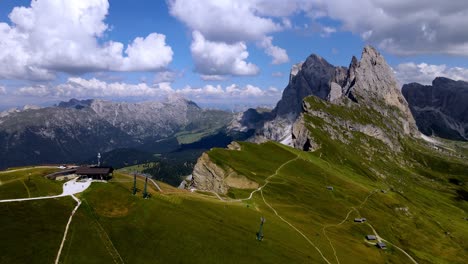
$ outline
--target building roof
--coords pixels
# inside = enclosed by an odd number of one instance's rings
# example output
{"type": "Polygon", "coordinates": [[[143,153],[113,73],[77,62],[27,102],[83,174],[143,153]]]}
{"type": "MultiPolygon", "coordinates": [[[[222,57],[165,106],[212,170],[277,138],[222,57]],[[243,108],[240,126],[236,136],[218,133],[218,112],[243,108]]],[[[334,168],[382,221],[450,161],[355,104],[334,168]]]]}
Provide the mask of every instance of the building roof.
{"type": "Polygon", "coordinates": [[[386,244],[382,242],[378,242],[377,245],[379,248],[386,248],[386,244]]]}
{"type": "Polygon", "coordinates": [[[376,236],[374,235],[368,235],[367,234],[366,239],[371,240],[375,240],[376,238],[376,236]]]}
{"type": "Polygon", "coordinates": [[[76,170],[76,174],[81,175],[100,175],[109,174],[113,172],[113,168],[111,167],[78,167],[76,170]]]}

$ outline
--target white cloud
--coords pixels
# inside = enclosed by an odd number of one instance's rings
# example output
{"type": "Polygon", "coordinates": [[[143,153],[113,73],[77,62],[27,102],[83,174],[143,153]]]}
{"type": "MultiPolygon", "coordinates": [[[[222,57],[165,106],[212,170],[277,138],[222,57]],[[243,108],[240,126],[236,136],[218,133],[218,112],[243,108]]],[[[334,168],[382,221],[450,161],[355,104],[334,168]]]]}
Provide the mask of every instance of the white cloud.
{"type": "Polygon", "coordinates": [[[285,63],[289,61],[289,58],[286,52],[286,50],[279,47],[273,45],[272,43],[273,37],[265,37],[259,44],[260,47],[264,48],[266,54],[267,54],[272,57],[272,64],[280,64],[285,63]]]}
{"type": "Polygon", "coordinates": [[[396,1],[392,0],[357,0],[353,1],[343,0],[324,1],[316,0],[310,0],[315,3],[315,9],[309,12],[321,13],[321,16],[326,16],[342,22],[342,29],[358,34],[366,41],[376,45],[380,48],[395,54],[404,55],[436,53],[462,55],[468,55],[468,32],[465,27],[468,23],[468,2],[464,0],[443,1],[429,0],[396,1]]]}
{"type": "Polygon", "coordinates": [[[166,82],[167,83],[171,83],[175,81],[178,78],[182,77],[184,74],[184,72],[174,71],[173,71],[167,70],[169,71],[165,71],[157,72],[154,79],[154,83],[162,83],[166,82]]]}
{"type": "Polygon", "coordinates": [[[322,28],[321,26],[321,31],[323,31],[319,34],[323,37],[328,37],[332,34],[336,32],[336,28],[332,27],[324,26],[322,28]]]}
{"type": "Polygon", "coordinates": [[[5,95],[6,94],[6,90],[5,87],[1,86],[0,87],[0,95],[5,95]]]}
{"type": "Polygon", "coordinates": [[[226,77],[222,75],[200,75],[201,79],[207,81],[221,81],[226,80],[226,77]]]}
{"type": "Polygon", "coordinates": [[[281,77],[285,75],[281,72],[273,72],[272,75],[272,77],[281,77]]]}
{"type": "Polygon", "coordinates": [[[292,17],[301,12],[305,12],[312,21],[307,24],[318,24],[318,19],[328,17],[341,23],[338,29],[326,24],[321,26],[320,35],[327,36],[338,30],[349,31],[361,36],[364,40],[394,54],[405,55],[437,53],[468,56],[468,32],[465,27],[468,23],[468,2],[464,0],[441,1],[437,0],[414,0],[410,1],[394,0],[357,0],[353,1],[345,0],[253,0],[247,1],[225,0],[221,1],[217,0],[194,1],[190,0],[169,0],[170,13],[192,29],[200,31],[208,40],[233,43],[241,41],[260,41],[271,34],[290,28],[290,22],[292,17]]]}
{"type": "Polygon", "coordinates": [[[282,30],[281,24],[274,22],[271,18],[259,16],[254,1],[212,0],[197,1],[189,0],[168,0],[170,13],[185,24],[190,28],[198,31],[209,40],[220,42],[233,43],[244,41],[256,41],[261,40],[265,35],[282,30]]]}
{"type": "Polygon", "coordinates": [[[149,100],[163,98],[172,95],[178,95],[199,102],[207,103],[214,102],[228,104],[233,102],[266,103],[272,104],[277,102],[281,95],[281,92],[275,88],[262,89],[256,86],[248,84],[244,86],[233,84],[226,87],[219,85],[206,85],[202,87],[195,87],[187,86],[181,89],[176,89],[172,88],[170,83],[161,83],[150,85],[145,83],[133,84],[118,82],[114,82],[110,83],[93,78],[91,79],[85,79],[78,77],[70,77],[67,82],[57,85],[47,85],[41,84],[32,86],[22,87],[15,92],[16,96],[62,99],[77,98],[98,98],[113,99],[117,98],[126,99],[134,99],[149,100]]]}
{"type": "Polygon", "coordinates": [[[58,1],[51,0],[32,1],[30,7],[15,7],[8,16],[12,24],[0,23],[0,79],[18,79],[49,80],[55,78],[56,72],[77,73],[100,71],[156,71],[165,68],[172,60],[173,53],[171,47],[167,46],[164,35],[152,33],[145,38],[138,37],[124,50],[124,44],[113,41],[102,41],[105,33],[110,27],[103,22],[108,14],[109,4],[107,0],[58,1]]]}
{"type": "MultiPolygon", "coordinates": [[[[266,54],[272,57],[272,64],[286,63],[289,59],[286,50],[272,44],[272,38],[270,34],[284,30],[292,27],[291,20],[286,16],[290,15],[298,9],[296,2],[292,5],[285,1],[271,1],[259,0],[247,1],[225,0],[221,1],[217,0],[194,1],[190,0],[168,0],[170,13],[175,17],[181,21],[191,29],[206,42],[215,43],[219,46],[235,48],[242,44],[243,52],[247,52],[247,43],[252,42],[258,43],[264,49],[266,54]]],[[[232,74],[227,73],[223,63],[219,63],[219,56],[205,56],[201,61],[210,65],[210,69],[205,68],[200,72],[205,75],[221,75],[232,74]]],[[[196,59],[200,59],[200,53],[195,54],[194,49],[192,49],[192,56],[196,59]]],[[[202,39],[194,36],[192,47],[197,44],[196,41],[202,39]]],[[[259,71],[252,68],[248,75],[259,71]]],[[[199,69],[201,65],[196,62],[196,68],[199,69]]],[[[245,74],[233,74],[236,75],[247,75],[245,74]]]]}
{"type": "Polygon", "coordinates": [[[239,42],[231,44],[206,40],[200,32],[194,30],[193,35],[193,40],[191,46],[191,50],[195,65],[195,70],[199,73],[206,75],[255,75],[259,73],[259,70],[257,66],[251,63],[245,61],[249,55],[247,48],[244,42],[239,42]]]}
{"type": "Polygon", "coordinates": [[[399,80],[401,84],[416,82],[423,84],[431,84],[433,80],[437,77],[445,77],[456,80],[461,80],[468,81],[468,69],[459,67],[448,67],[444,64],[440,65],[433,65],[424,63],[416,64],[412,62],[407,63],[403,63],[398,65],[395,69],[396,76],[399,80]]]}

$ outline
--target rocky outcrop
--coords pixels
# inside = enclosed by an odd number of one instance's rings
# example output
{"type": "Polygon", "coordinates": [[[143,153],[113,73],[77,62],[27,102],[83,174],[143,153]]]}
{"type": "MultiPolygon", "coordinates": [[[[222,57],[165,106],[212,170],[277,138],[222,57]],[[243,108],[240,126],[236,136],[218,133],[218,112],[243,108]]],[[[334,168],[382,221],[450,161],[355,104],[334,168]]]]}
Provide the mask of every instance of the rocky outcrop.
{"type": "Polygon", "coordinates": [[[294,148],[300,149],[304,151],[313,151],[318,150],[319,146],[316,142],[311,136],[309,130],[306,126],[305,122],[304,117],[302,114],[293,125],[292,128],[292,143],[294,148]]]}
{"type": "Polygon", "coordinates": [[[217,193],[226,194],[230,188],[247,189],[253,189],[258,188],[258,183],[255,182],[248,179],[244,176],[238,174],[230,168],[225,169],[220,167],[210,160],[208,154],[204,153],[198,160],[194,168],[192,175],[192,187],[195,187],[197,189],[207,191],[212,191],[217,193]]]}
{"type": "Polygon", "coordinates": [[[446,78],[438,77],[432,83],[432,85],[422,85],[417,83],[405,84],[402,89],[403,94],[408,102],[419,129],[423,134],[430,135],[456,140],[468,140],[468,82],[460,81],[456,81],[446,78]]]}

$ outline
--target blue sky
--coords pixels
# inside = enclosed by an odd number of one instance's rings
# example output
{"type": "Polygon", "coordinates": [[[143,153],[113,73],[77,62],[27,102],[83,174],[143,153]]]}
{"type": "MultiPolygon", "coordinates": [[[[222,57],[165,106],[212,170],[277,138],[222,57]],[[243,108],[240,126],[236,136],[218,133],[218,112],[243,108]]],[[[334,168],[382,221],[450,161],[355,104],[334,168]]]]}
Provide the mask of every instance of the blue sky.
{"type": "Polygon", "coordinates": [[[370,44],[376,47],[385,57],[401,83],[414,82],[428,83],[437,76],[468,80],[468,32],[462,27],[468,24],[468,2],[456,0],[449,2],[415,0],[411,1],[363,0],[352,1],[338,0],[323,1],[315,0],[252,0],[248,1],[232,0],[217,1],[213,0],[123,1],[91,0],[76,1],[42,0],[35,1],[1,0],[0,5],[0,110],[26,104],[46,105],[73,98],[97,98],[133,101],[158,100],[172,94],[184,96],[206,106],[233,108],[240,105],[275,105],[287,83],[291,65],[304,60],[312,53],[318,54],[334,65],[348,66],[353,55],[359,57],[364,45],[370,44]]]}

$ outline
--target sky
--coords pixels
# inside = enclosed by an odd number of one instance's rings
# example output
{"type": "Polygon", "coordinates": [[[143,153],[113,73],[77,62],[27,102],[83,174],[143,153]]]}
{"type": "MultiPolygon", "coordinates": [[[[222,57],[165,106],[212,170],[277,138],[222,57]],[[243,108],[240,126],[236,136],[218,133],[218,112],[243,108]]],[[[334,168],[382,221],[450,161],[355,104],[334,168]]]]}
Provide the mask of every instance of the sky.
{"type": "Polygon", "coordinates": [[[313,53],[320,55],[334,65],[348,66],[353,55],[359,58],[364,45],[373,45],[383,54],[401,84],[412,82],[428,84],[438,75],[458,80],[468,80],[468,2],[464,0],[441,1],[437,0],[222,0],[136,0],[132,1],[82,0],[78,1],[60,0],[0,0],[0,110],[31,104],[45,106],[73,98],[83,99],[92,98],[119,101],[137,101],[160,100],[175,95],[190,99],[205,107],[232,109],[256,106],[275,106],[288,82],[291,66],[304,60],[313,53]]]}

